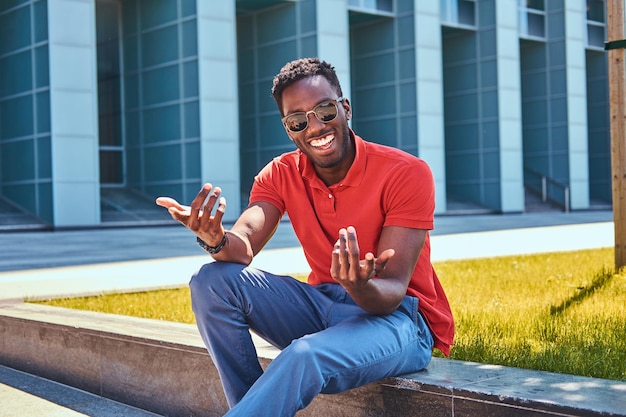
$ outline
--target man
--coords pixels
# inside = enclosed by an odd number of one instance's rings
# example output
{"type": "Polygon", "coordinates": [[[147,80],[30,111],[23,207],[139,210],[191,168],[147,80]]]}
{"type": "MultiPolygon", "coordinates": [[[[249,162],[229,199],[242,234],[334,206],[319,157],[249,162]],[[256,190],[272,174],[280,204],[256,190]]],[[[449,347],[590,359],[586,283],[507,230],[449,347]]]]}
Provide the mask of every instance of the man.
{"type": "Polygon", "coordinates": [[[221,221],[227,204],[219,188],[206,183],[188,208],[165,196],[156,201],[198,236],[197,241],[218,261],[203,266],[190,282],[192,305],[201,335],[218,370],[231,409],[226,416],[291,416],[308,405],[318,393],[337,393],[386,377],[418,371],[430,362],[433,346],[447,355],[453,342],[454,326],[449,304],[430,262],[429,231],[433,228],[434,192],[433,177],[425,162],[400,150],[364,141],[348,127],[352,107],[343,94],[333,66],[316,58],[304,58],[286,64],[274,80],[272,92],[287,133],[298,149],[275,158],[255,178],[249,205],[230,230],[225,230],[221,221]],[[247,267],[271,237],[286,211],[312,270],[307,283],[247,267]],[[263,373],[248,330],[252,330],[282,351],[263,373]]]}

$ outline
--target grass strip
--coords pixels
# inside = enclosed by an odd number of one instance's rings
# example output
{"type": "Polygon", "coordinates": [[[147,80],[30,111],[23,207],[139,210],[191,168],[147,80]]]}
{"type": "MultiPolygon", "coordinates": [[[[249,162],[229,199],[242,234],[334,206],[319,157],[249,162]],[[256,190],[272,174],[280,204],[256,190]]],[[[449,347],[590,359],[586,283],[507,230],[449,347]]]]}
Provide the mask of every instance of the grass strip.
{"type": "MultiPolygon", "coordinates": [[[[462,360],[618,380],[626,380],[626,274],[613,272],[614,253],[612,248],[442,262],[435,263],[436,271],[447,293],[455,318],[457,330],[456,341],[451,358],[462,360]]],[[[180,289],[42,301],[50,305],[194,324],[188,288],[180,289]]]]}

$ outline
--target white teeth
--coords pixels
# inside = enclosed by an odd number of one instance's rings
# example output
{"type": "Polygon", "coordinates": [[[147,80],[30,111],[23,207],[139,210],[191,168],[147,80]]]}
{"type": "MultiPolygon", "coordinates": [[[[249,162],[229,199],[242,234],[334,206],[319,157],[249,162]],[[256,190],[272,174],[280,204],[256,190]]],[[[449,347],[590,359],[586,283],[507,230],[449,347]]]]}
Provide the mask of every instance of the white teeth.
{"type": "Polygon", "coordinates": [[[334,137],[334,135],[329,135],[323,138],[311,141],[310,144],[315,147],[322,147],[329,144],[329,143],[333,141],[334,137]]]}

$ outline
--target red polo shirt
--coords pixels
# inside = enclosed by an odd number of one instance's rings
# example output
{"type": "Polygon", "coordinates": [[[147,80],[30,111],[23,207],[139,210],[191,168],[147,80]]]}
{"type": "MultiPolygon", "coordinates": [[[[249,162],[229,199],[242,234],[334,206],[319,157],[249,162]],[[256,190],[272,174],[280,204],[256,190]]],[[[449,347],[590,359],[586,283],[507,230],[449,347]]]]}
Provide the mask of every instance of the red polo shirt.
{"type": "MultiPolygon", "coordinates": [[[[311,269],[308,281],[312,286],[322,283],[336,283],[330,275],[331,253],[338,236],[339,229],[352,225],[356,228],[361,253],[378,253],[378,239],[384,226],[396,226],[432,230],[434,221],[434,184],[431,171],[424,161],[398,149],[368,142],[355,135],[356,153],[354,162],[343,181],[328,187],[318,178],[311,163],[305,155],[298,150],[281,155],[264,167],[255,179],[250,196],[250,203],[263,201],[273,204],[283,213],[287,212],[311,269]]],[[[447,299],[430,261],[430,240],[427,232],[425,243],[408,287],[407,294],[419,298],[419,309],[428,323],[434,335],[436,347],[448,356],[454,335],[454,322],[447,299]]]]}

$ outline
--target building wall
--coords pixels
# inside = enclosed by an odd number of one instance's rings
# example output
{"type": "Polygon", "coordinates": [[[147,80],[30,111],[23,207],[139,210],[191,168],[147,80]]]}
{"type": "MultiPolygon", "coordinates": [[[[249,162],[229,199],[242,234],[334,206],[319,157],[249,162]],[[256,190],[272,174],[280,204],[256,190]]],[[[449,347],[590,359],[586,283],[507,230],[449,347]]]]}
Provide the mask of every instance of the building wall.
{"type": "MultiPolygon", "coordinates": [[[[501,210],[500,179],[500,166],[498,112],[496,44],[493,7],[490,7],[490,14],[485,11],[481,12],[477,30],[461,29],[452,28],[444,31],[443,42],[444,93],[445,105],[445,136],[447,197],[459,201],[467,201],[497,211],[501,210]]],[[[481,1],[482,11],[486,8],[481,1]]]]}
{"type": "MultiPolygon", "coordinates": [[[[519,39],[528,22],[518,25],[518,1],[482,0],[462,2],[476,9],[450,22],[451,1],[271,0],[3,0],[0,5],[0,209],[9,204],[38,217],[42,223],[58,227],[92,226],[127,219],[143,221],[158,211],[164,220],[168,215],[152,204],[155,196],[168,195],[188,204],[205,181],[221,186],[228,201],[227,220],[234,220],[246,204],[254,175],[277,154],[296,149],[284,131],[270,90],[273,77],[285,62],[303,56],[319,56],[334,65],[355,113],[350,125],[366,139],[397,147],[425,159],[435,172],[437,213],[525,211],[525,187],[534,185],[543,174],[570,188],[571,208],[580,209],[610,202],[610,148],[608,130],[608,88],[606,54],[600,49],[587,47],[584,0],[546,0],[544,37],[519,39]]],[[[564,203],[563,187],[549,186],[550,198],[564,203]]]]}
{"type": "Polygon", "coordinates": [[[161,0],[148,2],[135,0],[124,0],[123,4],[124,90],[126,159],[126,179],[128,186],[151,196],[166,195],[188,202],[195,196],[201,185],[200,156],[200,134],[196,8],[194,2],[161,0]]]}
{"type": "Polygon", "coordinates": [[[317,55],[317,43],[316,4],[314,0],[306,0],[297,2],[284,2],[271,7],[243,12],[237,18],[237,52],[239,75],[239,116],[241,172],[240,193],[242,206],[247,205],[249,191],[255,174],[276,156],[295,149],[295,145],[289,140],[280,120],[280,114],[271,94],[273,77],[285,63],[297,57],[317,55]]]}
{"type": "Polygon", "coordinates": [[[51,122],[50,105],[50,75],[48,45],[48,17],[47,2],[43,0],[36,1],[0,1],[0,195],[21,209],[34,214],[47,223],[53,223],[51,122]]]}
{"type": "Polygon", "coordinates": [[[587,131],[588,146],[590,199],[600,204],[610,204],[612,198],[610,140],[608,98],[608,78],[607,57],[604,52],[589,50],[586,55],[587,83],[586,81],[588,133],[587,131]]]}

